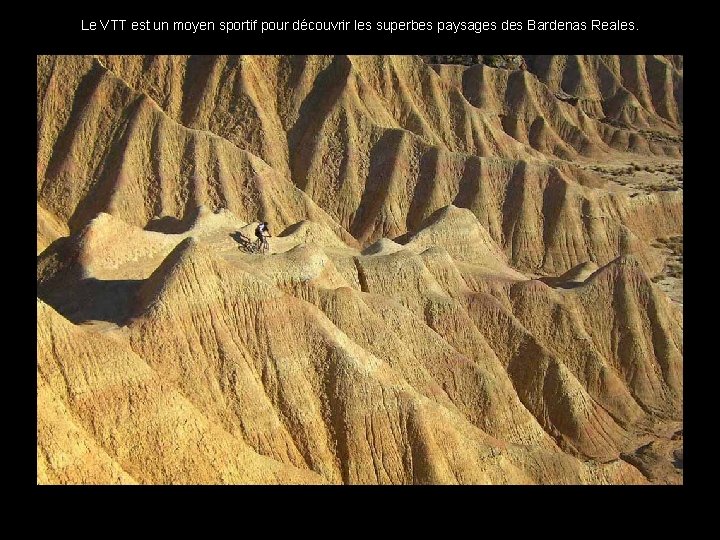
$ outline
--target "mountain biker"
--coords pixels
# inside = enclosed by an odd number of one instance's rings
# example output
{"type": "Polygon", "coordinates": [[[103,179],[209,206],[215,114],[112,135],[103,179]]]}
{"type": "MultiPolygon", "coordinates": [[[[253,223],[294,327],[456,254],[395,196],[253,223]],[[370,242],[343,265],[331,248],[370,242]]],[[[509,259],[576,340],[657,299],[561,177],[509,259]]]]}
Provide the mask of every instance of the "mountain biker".
{"type": "Polygon", "coordinates": [[[262,221],[264,222],[259,223],[255,230],[255,235],[258,239],[258,241],[262,246],[264,250],[268,250],[269,246],[266,238],[271,236],[268,226],[268,222],[262,221]]]}

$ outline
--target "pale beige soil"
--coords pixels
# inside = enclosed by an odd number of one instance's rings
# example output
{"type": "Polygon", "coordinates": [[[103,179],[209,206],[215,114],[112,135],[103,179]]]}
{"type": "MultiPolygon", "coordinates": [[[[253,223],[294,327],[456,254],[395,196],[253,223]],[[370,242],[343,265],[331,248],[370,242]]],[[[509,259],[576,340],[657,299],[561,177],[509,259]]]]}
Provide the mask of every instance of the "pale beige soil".
{"type": "Polygon", "coordinates": [[[682,56],[528,56],[501,69],[484,65],[428,65],[418,56],[38,56],[37,67],[37,482],[54,484],[682,484],[683,374],[682,249],[683,245],[682,56]],[[259,221],[270,223],[269,254],[243,251],[239,234],[252,240],[259,221]]]}

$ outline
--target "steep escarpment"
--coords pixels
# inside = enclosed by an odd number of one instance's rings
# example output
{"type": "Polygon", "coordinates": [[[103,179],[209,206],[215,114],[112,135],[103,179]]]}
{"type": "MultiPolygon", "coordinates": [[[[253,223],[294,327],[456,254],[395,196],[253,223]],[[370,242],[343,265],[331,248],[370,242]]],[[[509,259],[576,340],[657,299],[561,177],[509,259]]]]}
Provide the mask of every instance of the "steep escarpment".
{"type": "MultiPolygon", "coordinates": [[[[571,160],[578,156],[597,157],[615,151],[680,157],[682,149],[671,140],[650,137],[634,128],[660,127],[670,133],[678,133],[679,122],[676,117],[673,123],[660,121],[654,108],[650,117],[657,120],[651,125],[644,116],[630,120],[626,110],[623,117],[618,111],[608,109],[607,114],[590,97],[602,99],[598,89],[593,86],[593,90],[565,85],[569,91],[558,85],[552,74],[541,73],[547,77],[539,79],[533,71],[494,69],[480,63],[469,68],[444,65],[432,66],[441,77],[460,89],[469,102],[480,109],[500,116],[503,128],[508,134],[545,154],[571,160]],[[583,100],[568,91],[585,95],[583,100]],[[622,116],[624,124],[617,120],[622,116]]],[[[626,90],[626,99],[634,102],[633,94],[626,90]]],[[[542,60],[533,60],[537,65],[542,60]]]]}
{"type": "MultiPolygon", "coordinates": [[[[679,148],[601,123],[556,97],[552,90],[528,71],[511,71],[479,65],[454,74],[437,73],[418,59],[399,57],[101,57],[39,58],[38,185],[40,203],[77,231],[99,211],[114,213],[135,224],[178,221],[173,233],[183,229],[197,205],[229,209],[247,222],[259,216],[283,228],[301,219],[324,222],[346,242],[354,238],[366,246],[381,238],[411,233],[434,211],[449,204],[469,208],[483,222],[514,263],[527,270],[554,273],[565,271],[586,258],[600,264],[639,247],[633,237],[649,240],[622,208],[633,205],[630,192],[613,192],[615,211],[608,218],[609,238],[577,228],[593,196],[574,197],[576,183],[597,191],[608,182],[591,170],[544,157],[614,159],[618,152],[673,154],[679,148]],[[521,202],[528,198],[567,208],[548,224],[521,202]],[[535,254],[519,254],[515,229],[532,239],[543,238],[535,254]]],[[[677,234],[682,230],[676,215],[666,218],[668,204],[660,197],[650,197],[647,221],[657,228],[653,237],[677,234]]],[[[652,273],[659,267],[638,255],[652,273]]]]}
{"type": "MultiPolygon", "coordinates": [[[[168,251],[155,232],[124,226],[136,250],[92,266],[92,240],[124,227],[106,217],[78,242],[81,255],[69,264],[101,283],[120,275],[138,284],[121,328],[94,323],[75,327],[39,300],[45,317],[37,323],[52,334],[38,342],[47,363],[57,355],[88,365],[113,355],[122,355],[125,372],[151,375],[187,400],[209,426],[216,426],[221,448],[229,437],[271,463],[269,477],[245,475],[241,464],[230,463],[223,481],[319,481],[354,483],[448,483],[639,482],[643,476],[618,458],[633,446],[633,429],[654,414],[673,420],[681,413],[681,318],[674,306],[658,295],[638,264],[613,263],[597,272],[577,289],[562,293],[496,262],[503,254],[485,231],[486,247],[477,252],[460,250],[456,259],[442,248],[424,246],[440,229],[444,217],[458,211],[451,209],[394,252],[364,255],[324,234],[312,239],[291,233],[273,240],[280,252],[269,256],[245,255],[219,240],[227,235],[225,219],[207,219],[168,251]],[[72,347],[64,353],[54,332],[70,332],[72,347]],[[632,325],[624,318],[630,301],[637,316],[632,325]],[[595,295],[619,300],[598,306],[595,295]],[[318,475],[299,478],[297,469],[318,475]],[[648,347],[652,343],[667,343],[664,349],[648,347]],[[642,371],[647,380],[642,383],[635,372],[642,371]],[[619,350],[606,344],[625,343],[619,350]]],[[[139,476],[119,447],[112,447],[98,472],[83,470],[65,478],[106,478],[110,470],[136,481],[188,481],[180,463],[164,464],[164,476],[139,476]]],[[[155,434],[147,451],[170,452],[166,435],[155,434]]],[[[78,405],[67,393],[52,398],[69,411],[78,405]]],[[[81,420],[72,427],[93,441],[98,437],[81,420]]],[[[201,481],[216,482],[219,472],[208,469],[201,481]]],[[[130,416],[140,424],[148,414],[141,408],[130,416]]],[[[139,404],[156,399],[153,393],[138,396],[139,404]]],[[[130,443],[137,432],[115,434],[130,443]]],[[[106,414],[99,406],[92,414],[106,414]]]]}
{"type": "Polygon", "coordinates": [[[248,222],[258,214],[282,226],[306,218],[329,225],[350,242],[350,236],[339,229],[315,203],[257,157],[239,149],[227,140],[206,131],[188,129],[169,118],[148,95],[135,92],[96,60],[88,57],[39,57],[39,72],[48,74],[39,99],[38,134],[38,201],[77,232],[100,212],[114,214],[133,224],[144,226],[153,221],[179,221],[178,227],[188,226],[198,206],[205,205],[213,209],[227,208],[248,222]],[[59,109],[66,114],[54,114],[59,109]]]}
{"type": "Polygon", "coordinates": [[[418,56],[42,56],[38,57],[37,278],[38,483],[547,484],[682,483],[682,469],[667,456],[682,455],[683,379],[683,311],[659,286],[669,266],[682,263],[682,57],[527,57],[517,66],[427,64],[418,56]],[[252,248],[257,224],[270,222],[267,254],[252,248]]]}
{"type": "Polygon", "coordinates": [[[600,118],[607,118],[631,126],[656,129],[673,133],[683,123],[682,84],[683,80],[682,59],[677,63],[677,57],[658,55],[646,55],[590,56],[584,55],[554,56],[526,56],[528,69],[553,90],[561,90],[578,98],[580,106],[591,115],[600,118]]]}
{"type": "Polygon", "coordinates": [[[38,300],[38,432],[39,478],[55,479],[65,483],[279,483],[323,483],[321,478],[260,456],[205,417],[171,382],[160,377],[120,339],[75,327],[42,302],[38,300]],[[68,439],[63,440],[57,430],[66,431],[68,439]],[[72,450],[60,460],[57,452],[72,450]]]}

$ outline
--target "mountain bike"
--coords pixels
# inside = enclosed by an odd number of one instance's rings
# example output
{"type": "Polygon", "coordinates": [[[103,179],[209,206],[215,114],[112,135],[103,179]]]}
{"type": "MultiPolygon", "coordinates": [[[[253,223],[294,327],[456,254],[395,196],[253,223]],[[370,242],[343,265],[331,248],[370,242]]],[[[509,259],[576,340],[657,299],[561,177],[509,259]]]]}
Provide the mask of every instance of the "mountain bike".
{"type": "Polygon", "coordinates": [[[266,237],[258,238],[254,241],[251,240],[238,231],[231,236],[239,243],[239,249],[251,254],[266,254],[269,250],[269,244],[266,237]]]}

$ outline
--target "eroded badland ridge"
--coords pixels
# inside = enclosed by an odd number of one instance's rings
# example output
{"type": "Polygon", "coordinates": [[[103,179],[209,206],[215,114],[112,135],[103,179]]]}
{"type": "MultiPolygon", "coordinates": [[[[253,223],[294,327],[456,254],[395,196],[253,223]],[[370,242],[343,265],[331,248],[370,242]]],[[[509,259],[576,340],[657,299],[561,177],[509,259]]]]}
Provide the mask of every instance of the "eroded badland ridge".
{"type": "Polygon", "coordinates": [[[37,483],[682,483],[683,389],[682,238],[683,231],[682,56],[541,56],[477,57],[458,63],[444,57],[382,56],[277,57],[259,56],[42,56],[37,58],[37,327],[37,483]],[[271,224],[270,254],[248,253],[237,241],[239,233],[252,239],[258,220],[271,224]]]}

